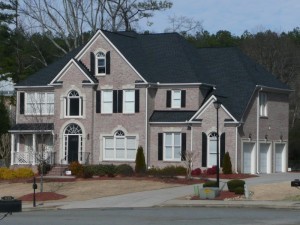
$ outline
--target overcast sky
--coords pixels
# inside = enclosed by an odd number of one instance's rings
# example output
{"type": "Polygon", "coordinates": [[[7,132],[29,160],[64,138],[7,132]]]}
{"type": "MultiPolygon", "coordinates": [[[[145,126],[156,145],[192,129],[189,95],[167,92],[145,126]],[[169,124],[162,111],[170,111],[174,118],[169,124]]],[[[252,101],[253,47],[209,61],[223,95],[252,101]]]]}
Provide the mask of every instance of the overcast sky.
{"type": "Polygon", "coordinates": [[[258,31],[263,31],[269,29],[276,32],[289,31],[293,30],[293,28],[300,27],[300,0],[170,0],[174,3],[172,9],[158,13],[150,20],[155,23],[150,27],[146,27],[146,25],[140,26],[144,30],[149,30],[155,32],[163,32],[168,26],[168,17],[173,15],[189,17],[203,22],[203,28],[211,33],[215,33],[220,30],[227,30],[236,35],[241,35],[246,30],[255,33],[258,31]]]}

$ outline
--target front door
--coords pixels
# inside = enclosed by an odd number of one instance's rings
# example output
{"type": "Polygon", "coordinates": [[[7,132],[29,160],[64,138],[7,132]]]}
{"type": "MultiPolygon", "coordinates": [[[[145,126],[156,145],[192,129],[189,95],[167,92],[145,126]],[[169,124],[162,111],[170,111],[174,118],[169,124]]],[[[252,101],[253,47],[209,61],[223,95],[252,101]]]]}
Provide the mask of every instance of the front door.
{"type": "Polygon", "coordinates": [[[68,138],[68,163],[70,163],[74,161],[78,161],[78,157],[79,141],[79,136],[77,135],[69,135],[68,138]]]}

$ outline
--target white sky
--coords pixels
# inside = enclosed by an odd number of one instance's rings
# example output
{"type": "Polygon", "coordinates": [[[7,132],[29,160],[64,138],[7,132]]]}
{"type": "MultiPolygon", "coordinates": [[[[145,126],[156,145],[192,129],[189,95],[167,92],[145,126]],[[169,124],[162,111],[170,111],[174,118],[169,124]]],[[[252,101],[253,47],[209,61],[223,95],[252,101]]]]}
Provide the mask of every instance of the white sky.
{"type": "Polygon", "coordinates": [[[203,28],[211,33],[215,33],[220,30],[227,30],[236,35],[241,35],[246,30],[255,33],[259,31],[263,31],[269,29],[276,32],[291,31],[293,28],[300,27],[300,0],[171,0],[173,3],[173,7],[169,10],[157,13],[151,20],[154,24],[150,27],[146,27],[146,23],[141,24],[141,29],[153,32],[163,32],[168,26],[168,17],[173,15],[190,17],[196,20],[202,21],[203,28]]]}

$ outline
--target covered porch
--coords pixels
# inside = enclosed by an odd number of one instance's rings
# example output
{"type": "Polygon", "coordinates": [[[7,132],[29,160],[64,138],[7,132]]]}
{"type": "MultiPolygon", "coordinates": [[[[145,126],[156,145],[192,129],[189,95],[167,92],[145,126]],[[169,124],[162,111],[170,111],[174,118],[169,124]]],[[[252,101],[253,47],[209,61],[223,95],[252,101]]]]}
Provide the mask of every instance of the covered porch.
{"type": "Polygon", "coordinates": [[[36,165],[43,161],[49,164],[53,165],[55,162],[54,137],[53,133],[54,127],[53,123],[28,123],[24,124],[17,124],[9,131],[11,135],[11,165],[36,165]]]}

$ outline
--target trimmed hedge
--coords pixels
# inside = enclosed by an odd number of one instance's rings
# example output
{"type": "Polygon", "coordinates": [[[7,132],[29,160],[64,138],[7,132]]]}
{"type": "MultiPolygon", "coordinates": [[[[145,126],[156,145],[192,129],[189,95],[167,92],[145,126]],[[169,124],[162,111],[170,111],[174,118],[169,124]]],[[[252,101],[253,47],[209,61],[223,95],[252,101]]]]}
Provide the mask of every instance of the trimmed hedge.
{"type": "Polygon", "coordinates": [[[136,158],[135,163],[135,172],[138,174],[145,174],[146,172],[146,166],[144,153],[143,148],[142,146],[139,146],[137,150],[136,158]]]}
{"type": "Polygon", "coordinates": [[[207,181],[207,182],[203,184],[203,187],[217,187],[217,181],[207,181]]]}
{"type": "Polygon", "coordinates": [[[30,178],[34,176],[32,169],[28,168],[9,169],[7,169],[9,168],[0,168],[0,179],[11,180],[9,179],[24,178],[30,178]]]}
{"type": "Polygon", "coordinates": [[[116,173],[117,175],[126,176],[133,176],[134,172],[133,168],[130,165],[126,164],[120,164],[122,165],[118,165],[116,169],[116,173]]]}
{"type": "Polygon", "coordinates": [[[231,180],[227,182],[228,190],[231,192],[235,192],[235,189],[238,188],[243,188],[244,190],[245,181],[236,179],[235,180],[231,180]]]}
{"type": "Polygon", "coordinates": [[[168,167],[160,168],[152,168],[148,169],[147,174],[147,175],[159,177],[168,177],[181,176],[186,175],[186,168],[182,166],[166,166],[168,167]]]}
{"type": "Polygon", "coordinates": [[[103,176],[114,177],[117,173],[117,166],[113,165],[114,164],[104,165],[101,164],[97,165],[90,165],[84,166],[84,170],[85,170],[92,174],[92,176],[103,176]]]}
{"type": "Polygon", "coordinates": [[[235,187],[234,193],[237,194],[243,195],[244,193],[244,188],[242,187],[237,187],[236,189],[235,187]]]}

